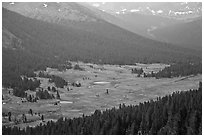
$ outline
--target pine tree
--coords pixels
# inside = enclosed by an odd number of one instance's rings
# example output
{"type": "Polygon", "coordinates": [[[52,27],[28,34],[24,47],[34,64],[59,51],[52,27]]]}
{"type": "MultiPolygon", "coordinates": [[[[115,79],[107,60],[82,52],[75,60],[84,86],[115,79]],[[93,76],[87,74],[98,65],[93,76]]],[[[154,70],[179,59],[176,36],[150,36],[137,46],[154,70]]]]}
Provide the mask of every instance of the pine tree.
{"type": "Polygon", "coordinates": [[[44,115],[41,115],[41,120],[44,121],[44,115]]]}
{"type": "Polygon", "coordinates": [[[11,112],[8,112],[8,120],[11,121],[11,112]]]}
{"type": "Polygon", "coordinates": [[[60,95],[57,89],[57,97],[55,98],[60,99],[60,95]]]}
{"type": "Polygon", "coordinates": [[[32,109],[29,109],[29,115],[30,113],[33,117],[33,113],[32,109]]]}

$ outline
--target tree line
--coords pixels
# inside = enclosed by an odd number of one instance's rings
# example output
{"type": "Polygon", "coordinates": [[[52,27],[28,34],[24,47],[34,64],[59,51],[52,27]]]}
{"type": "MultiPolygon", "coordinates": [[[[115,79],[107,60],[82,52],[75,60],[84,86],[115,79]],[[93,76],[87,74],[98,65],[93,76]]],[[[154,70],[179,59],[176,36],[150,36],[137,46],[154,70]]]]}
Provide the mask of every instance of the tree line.
{"type": "Polygon", "coordinates": [[[142,68],[138,69],[139,68],[132,68],[131,71],[132,74],[137,74],[138,77],[140,77],[142,73],[144,77],[154,77],[158,79],[159,78],[169,78],[182,76],[186,76],[193,75],[202,74],[202,63],[200,62],[192,62],[194,63],[186,62],[181,62],[179,63],[171,64],[170,66],[166,67],[158,72],[155,72],[151,71],[151,73],[145,73],[142,68]]]}
{"type": "Polygon", "coordinates": [[[36,88],[40,86],[40,81],[35,78],[33,79],[29,79],[25,77],[22,79],[21,77],[19,80],[15,85],[15,87],[13,89],[13,95],[20,97],[27,97],[27,94],[24,92],[27,90],[35,90],[36,88]]]}
{"type": "Polygon", "coordinates": [[[173,77],[184,76],[193,75],[202,74],[202,62],[195,62],[191,63],[187,62],[189,63],[179,62],[181,63],[177,63],[173,64],[169,67],[167,67],[157,73],[156,73],[155,77],[158,78],[167,77],[169,78],[173,77]]]}
{"type": "Polygon", "coordinates": [[[15,96],[24,97],[25,95],[25,90],[35,90],[40,85],[40,81],[34,78],[36,75],[34,72],[38,70],[45,70],[48,66],[53,67],[57,67],[57,63],[60,63],[60,61],[58,62],[54,59],[50,60],[45,59],[47,58],[42,58],[26,51],[18,50],[18,49],[14,51],[7,49],[3,48],[2,51],[2,83],[3,87],[13,88],[14,90],[14,94],[15,96]],[[32,78],[33,79],[28,79],[28,77],[32,78]],[[23,80],[22,77],[22,76],[24,76],[23,80]]]}
{"type": "Polygon", "coordinates": [[[64,88],[62,87],[67,86],[68,83],[62,78],[58,76],[46,74],[44,72],[40,71],[38,75],[39,77],[48,78],[49,78],[49,82],[51,83],[54,82],[55,86],[59,88],[64,88]]]}

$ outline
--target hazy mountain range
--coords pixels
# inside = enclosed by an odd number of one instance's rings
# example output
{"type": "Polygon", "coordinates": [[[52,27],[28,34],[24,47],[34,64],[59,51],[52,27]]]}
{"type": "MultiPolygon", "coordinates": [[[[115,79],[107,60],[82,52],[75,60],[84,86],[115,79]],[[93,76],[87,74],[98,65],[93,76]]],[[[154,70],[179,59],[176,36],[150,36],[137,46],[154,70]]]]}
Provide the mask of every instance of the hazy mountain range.
{"type": "MultiPolygon", "coordinates": [[[[3,47],[6,49],[11,49],[15,50],[17,48],[44,56],[48,56],[53,55],[54,57],[96,62],[113,63],[131,63],[139,61],[142,62],[169,62],[181,60],[184,58],[192,59],[192,57],[200,57],[201,46],[200,39],[202,32],[201,30],[202,26],[198,24],[202,21],[197,19],[197,16],[201,18],[200,12],[196,12],[195,16],[189,20],[190,19],[178,19],[166,17],[167,15],[160,16],[144,13],[140,14],[136,13],[132,13],[114,15],[109,12],[101,11],[87,3],[29,3],[22,2],[20,3],[3,3],[3,47]],[[168,31],[168,34],[163,35],[167,29],[173,30],[171,26],[178,26],[176,30],[176,34],[182,33],[184,38],[182,41],[174,41],[174,31],[168,31]],[[194,43],[196,48],[191,44],[185,46],[186,41],[190,41],[191,35],[187,35],[189,31],[197,31],[192,33],[196,39],[194,43]],[[186,27],[193,28],[194,24],[196,29],[186,29],[186,27]],[[45,50],[48,53],[40,53],[45,50]],[[159,40],[165,42],[159,42],[154,40],[159,40]],[[179,43],[182,47],[175,45],[179,43]],[[183,28],[187,32],[183,33],[183,28]],[[198,23],[193,23],[195,21],[198,23]]],[[[127,5],[130,7],[138,4],[137,3],[117,3],[118,7],[127,5]]],[[[159,7],[155,4],[151,4],[155,7],[159,7]]],[[[161,7],[167,4],[159,4],[161,7]]],[[[198,10],[200,10],[199,3],[198,4],[198,10]]],[[[117,9],[114,5],[113,9],[117,9]]]]}
{"type": "Polygon", "coordinates": [[[197,2],[137,2],[120,2],[116,3],[106,2],[108,3],[100,2],[97,3],[94,2],[90,3],[80,3],[86,6],[91,9],[98,9],[104,13],[110,14],[115,17],[105,19],[108,21],[121,27],[133,32],[152,39],[163,41],[191,48],[200,50],[202,45],[201,43],[202,31],[201,33],[202,27],[202,3],[197,2]]]}
{"type": "Polygon", "coordinates": [[[98,9],[111,14],[114,15],[126,14],[137,13],[149,15],[157,15],[172,18],[183,19],[190,18],[194,18],[200,16],[202,13],[202,3],[198,2],[116,2],[90,2],[88,3],[83,3],[81,4],[85,4],[98,8],[98,9]]]}

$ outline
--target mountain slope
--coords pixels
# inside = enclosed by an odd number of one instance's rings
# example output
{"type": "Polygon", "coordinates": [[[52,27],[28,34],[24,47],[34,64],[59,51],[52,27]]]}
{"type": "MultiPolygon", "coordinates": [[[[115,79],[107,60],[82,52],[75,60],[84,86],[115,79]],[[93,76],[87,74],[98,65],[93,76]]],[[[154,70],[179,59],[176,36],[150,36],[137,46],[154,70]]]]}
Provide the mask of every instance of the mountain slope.
{"type": "MultiPolygon", "coordinates": [[[[152,39],[152,36],[148,34],[148,29],[151,29],[151,27],[155,27],[157,28],[162,26],[166,26],[170,24],[174,24],[177,23],[182,22],[182,21],[171,18],[164,17],[160,16],[155,16],[147,14],[143,14],[135,12],[130,12],[118,14],[112,14],[105,10],[105,11],[92,6],[87,3],[79,3],[82,5],[88,8],[94,12],[99,16],[109,22],[127,30],[135,33],[152,39]]],[[[117,2],[116,6],[118,4],[117,2]]],[[[130,3],[127,4],[130,5],[130,3]]],[[[99,7],[102,8],[104,7],[99,7]]],[[[109,5],[108,3],[107,5],[109,5]]],[[[125,8],[125,5],[124,6],[125,8]]]]}
{"type": "Polygon", "coordinates": [[[136,62],[148,63],[159,62],[166,63],[181,62],[191,61],[189,62],[201,61],[200,55],[195,51],[183,48],[180,48],[176,46],[151,40],[127,31],[105,21],[101,19],[97,19],[100,21],[87,22],[85,21],[72,23],[66,20],[66,24],[50,23],[43,21],[29,18],[3,8],[2,11],[2,26],[3,30],[2,37],[2,64],[3,62],[2,70],[3,86],[10,87],[16,87],[19,83],[19,79],[21,75],[34,76],[34,70],[45,69],[47,66],[52,67],[56,67],[61,64],[65,63],[65,61],[70,60],[76,61],[78,60],[86,62],[117,64],[133,64],[136,62]]]}
{"type": "Polygon", "coordinates": [[[40,20],[46,21],[52,23],[57,23],[62,24],[66,22],[66,21],[79,22],[85,22],[83,21],[90,22],[94,22],[99,20],[90,12],[85,8],[82,7],[75,3],[66,3],[46,2],[16,2],[12,4],[8,2],[5,2],[1,5],[5,8],[18,13],[27,17],[34,18],[40,20]]]}
{"type": "Polygon", "coordinates": [[[25,17],[12,12],[5,9],[3,9],[3,27],[5,28],[15,35],[22,39],[23,43],[38,43],[37,45],[33,45],[25,44],[25,48],[34,53],[44,55],[51,56],[51,55],[69,59],[81,59],[85,61],[89,60],[90,61],[106,63],[119,63],[119,62],[123,64],[134,63],[139,61],[143,62],[145,61],[150,62],[154,61],[165,62],[173,61],[182,60],[184,57],[197,54],[191,52],[186,49],[181,49],[174,46],[158,42],[144,38],[110,24],[106,22],[88,23],[75,23],[75,25],[71,24],[65,27],[60,25],[46,23],[46,22],[25,17]],[[45,53],[41,51],[46,51],[45,53]]]}
{"type": "Polygon", "coordinates": [[[202,15],[202,3],[200,2],[88,2],[87,5],[89,5],[93,7],[103,11],[109,13],[113,15],[121,15],[133,13],[137,13],[145,15],[149,15],[160,16],[170,18],[185,19],[189,18],[193,18],[198,17],[202,15]]]}
{"type": "Polygon", "coordinates": [[[20,39],[6,29],[4,28],[2,28],[2,37],[3,35],[2,42],[2,46],[5,48],[9,48],[15,50],[17,48],[22,48],[21,45],[21,39],[20,39]]]}
{"type": "Polygon", "coordinates": [[[129,3],[119,3],[121,2],[113,3],[104,3],[96,2],[98,3],[92,2],[94,3],[79,3],[88,8],[96,13],[104,19],[109,22],[127,30],[154,40],[163,41],[182,46],[184,47],[201,51],[201,46],[202,42],[201,40],[202,34],[201,29],[202,31],[202,13],[201,11],[202,7],[202,3],[190,2],[186,3],[176,2],[171,3],[165,2],[150,3],[146,2],[142,3],[135,2],[129,3]]]}
{"type": "MultiPolygon", "coordinates": [[[[162,28],[164,33],[168,30],[168,26],[172,26],[177,24],[184,23],[185,21],[172,18],[166,15],[167,14],[161,16],[157,15],[147,14],[144,9],[147,7],[153,8],[154,10],[158,10],[165,7],[169,10],[177,10],[189,7],[191,8],[186,10],[194,9],[195,10],[200,8],[199,3],[171,3],[169,8],[167,8],[168,3],[132,3],[110,3],[102,4],[98,9],[92,6],[88,3],[76,3],[70,2],[66,3],[48,2],[34,2],[36,3],[28,2],[19,2],[11,3],[7,3],[3,3],[3,7],[27,17],[51,23],[56,24],[63,25],[69,28],[79,29],[83,31],[85,30],[95,34],[105,36],[105,37],[117,40],[117,39],[121,39],[129,42],[135,40],[139,43],[137,39],[142,39],[145,41],[144,39],[137,35],[127,34],[122,31],[116,27],[112,27],[115,25],[137,34],[156,40],[168,42],[172,42],[174,44],[178,44],[182,43],[186,45],[188,43],[176,42],[172,40],[166,40],[168,36],[164,37],[160,36],[156,37],[152,32],[158,29],[162,28]],[[121,8],[131,8],[140,6],[143,10],[138,13],[124,11],[124,14],[112,15],[106,12],[99,10],[101,7],[103,10],[103,5],[104,7],[108,6],[111,10],[115,5],[117,10],[121,8]],[[110,28],[115,30],[109,31],[110,24],[107,25],[107,21],[108,22],[114,25],[110,28]]],[[[201,37],[200,33],[196,33],[194,37],[201,37]]],[[[187,41],[195,41],[190,39],[192,37],[187,37],[187,41]]],[[[190,33],[186,28],[186,34],[190,33]]],[[[195,13],[195,16],[199,15],[199,13],[195,13]]],[[[171,31],[173,36],[175,31],[171,31]]],[[[184,37],[182,41],[184,41],[186,37],[184,37]]],[[[189,48],[189,46],[186,47],[189,48]]]]}
{"type": "Polygon", "coordinates": [[[202,46],[202,18],[199,18],[196,20],[185,23],[181,23],[165,27],[161,28],[158,29],[151,32],[156,38],[162,41],[164,41],[175,44],[185,47],[189,47],[189,48],[197,50],[201,52],[202,46]]]}

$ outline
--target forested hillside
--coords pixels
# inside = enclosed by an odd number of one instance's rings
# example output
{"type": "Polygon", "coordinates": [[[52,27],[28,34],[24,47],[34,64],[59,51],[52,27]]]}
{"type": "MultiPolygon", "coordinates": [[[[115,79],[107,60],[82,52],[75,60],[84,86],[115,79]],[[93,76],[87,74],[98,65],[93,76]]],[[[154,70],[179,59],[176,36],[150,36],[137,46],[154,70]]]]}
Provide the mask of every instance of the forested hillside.
{"type": "Polygon", "coordinates": [[[164,97],[158,97],[156,101],[151,100],[147,102],[141,103],[135,106],[131,105],[130,106],[120,105],[118,109],[115,108],[101,112],[102,111],[97,110],[90,116],[85,116],[73,119],[61,118],[56,122],[49,122],[45,125],[41,125],[34,127],[28,127],[25,129],[20,129],[16,127],[13,128],[9,127],[3,127],[3,135],[10,134],[14,135],[18,134],[45,135],[51,134],[61,135],[65,134],[69,135],[82,134],[86,135],[89,134],[97,135],[98,134],[127,134],[125,135],[134,134],[168,134],[172,135],[179,134],[177,135],[192,134],[202,134],[202,84],[200,81],[198,90],[192,90],[179,92],[175,92],[171,95],[168,95],[164,97]]]}

